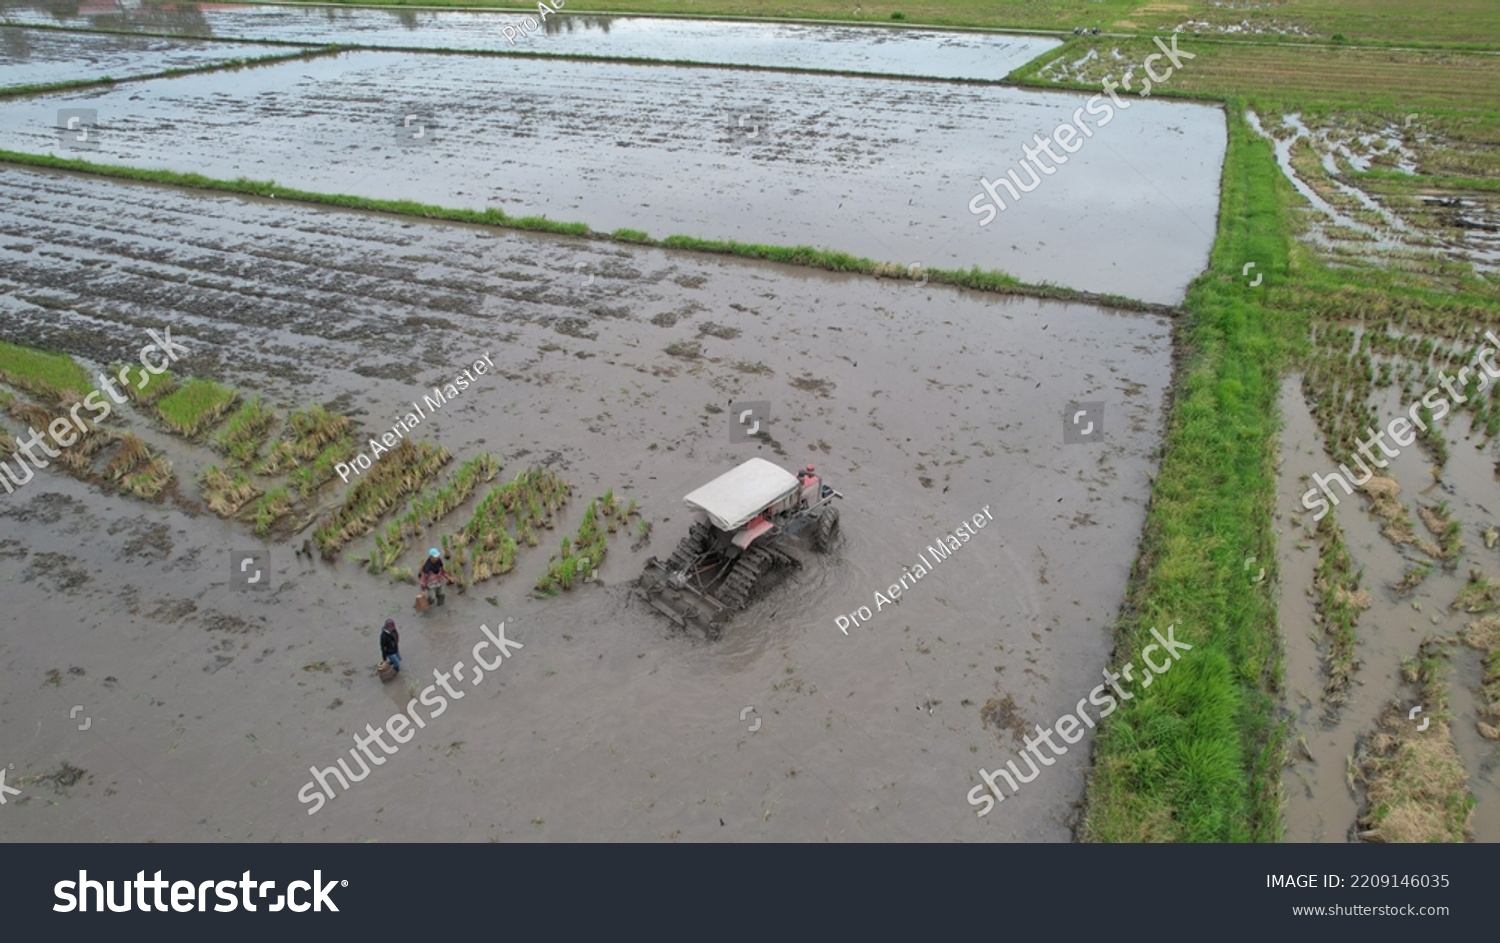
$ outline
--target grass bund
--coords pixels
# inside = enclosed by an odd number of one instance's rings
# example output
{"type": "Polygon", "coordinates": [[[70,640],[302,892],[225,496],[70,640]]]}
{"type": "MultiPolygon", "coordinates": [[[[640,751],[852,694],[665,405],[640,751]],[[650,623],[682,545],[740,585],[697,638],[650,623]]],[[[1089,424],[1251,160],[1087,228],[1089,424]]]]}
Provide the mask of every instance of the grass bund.
{"type": "MultiPolygon", "coordinates": [[[[237,58],[199,65],[167,69],[145,74],[118,78],[103,76],[49,83],[18,86],[0,87],[0,99],[88,89],[128,83],[222,71],[230,71],[256,66],[281,64],[335,54],[342,50],[335,46],[325,46],[312,49],[305,48],[307,44],[298,44],[303,47],[298,52],[274,53],[261,56],[237,58]]],[[[188,37],[166,34],[160,38],[183,39],[188,37]]],[[[107,30],[89,30],[89,32],[115,32],[107,30]]],[[[129,32],[125,35],[143,35],[129,32]]],[[[238,40],[223,40],[230,42],[242,42],[238,40]]],[[[28,26],[11,28],[35,28],[28,26]]]]}
{"type": "MultiPolygon", "coordinates": [[[[656,239],[639,230],[621,229],[611,233],[594,232],[586,223],[553,221],[544,216],[511,216],[495,206],[480,211],[413,202],[284,188],[272,181],[224,180],[193,173],[102,164],[82,159],[0,150],[0,162],[145,182],[287,200],[356,210],[509,229],[588,238],[649,247],[727,255],[826,270],[914,280],[920,278],[907,267],[889,262],[880,262],[838,251],[804,246],[785,247],[679,235],[656,239]]],[[[996,293],[1063,300],[1152,313],[1174,314],[1177,308],[1111,294],[1082,291],[1048,283],[1026,283],[1000,270],[982,270],[975,266],[967,270],[925,269],[922,274],[931,282],[996,293]]]]}
{"type": "MultiPolygon", "coordinates": [[[[1500,8],[1488,0],[1443,0],[1444,16],[1434,15],[1428,4],[1364,0],[1284,0],[1258,7],[1224,4],[1222,0],[1180,0],[1174,3],[1147,3],[1131,0],[883,0],[851,6],[826,0],[758,0],[752,11],[741,5],[709,2],[692,5],[695,18],[823,20],[857,25],[979,27],[1070,32],[1075,27],[1098,27],[1116,32],[1167,32],[1191,20],[1226,26],[1247,22],[1254,28],[1273,30],[1296,23],[1303,32],[1262,34],[1262,38],[1288,42],[1475,44],[1475,37],[1500,36],[1500,8]]],[[[580,9],[568,5],[562,12],[583,18],[603,19],[588,14],[644,14],[685,16],[683,0],[589,0],[580,9]]],[[[375,4],[360,0],[330,0],[341,5],[407,8],[423,7],[525,9],[523,5],[495,0],[402,0],[396,3],[375,4]]]]}
{"type": "Polygon", "coordinates": [[[1280,175],[1268,145],[1243,120],[1241,102],[1231,102],[1219,228],[1208,269],[1188,290],[1187,315],[1176,323],[1176,377],[1163,454],[1123,612],[1117,623],[1115,663],[1132,658],[1152,640],[1149,629],[1177,622],[1180,636],[1196,647],[1181,663],[1099,725],[1078,835],[1082,840],[1117,842],[1176,841],[1192,842],[1273,841],[1278,838],[1283,732],[1275,714],[1281,676],[1276,605],[1268,590],[1274,581],[1252,584],[1241,567],[1246,555],[1275,559],[1273,454],[1277,439],[1276,404],[1280,377],[1307,326],[1307,317],[1262,306],[1240,276],[1242,259],[1257,259],[1270,279],[1287,271],[1290,241],[1282,204],[1291,188],[1280,175]]]}

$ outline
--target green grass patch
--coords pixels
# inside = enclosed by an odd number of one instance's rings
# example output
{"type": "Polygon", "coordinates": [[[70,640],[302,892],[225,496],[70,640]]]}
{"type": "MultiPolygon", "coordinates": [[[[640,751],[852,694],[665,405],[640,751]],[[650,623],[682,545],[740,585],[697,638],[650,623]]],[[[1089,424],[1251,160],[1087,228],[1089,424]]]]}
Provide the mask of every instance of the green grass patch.
{"type": "Polygon", "coordinates": [[[1244,576],[1244,557],[1274,558],[1275,416],[1280,374],[1307,334],[1308,317],[1263,306],[1240,274],[1243,261],[1256,258],[1269,278],[1285,276],[1291,246],[1284,206],[1290,191],[1267,144],[1241,119],[1242,103],[1231,102],[1219,230],[1208,269],[1189,289],[1187,317],[1178,323],[1174,401],[1136,569],[1116,631],[1116,663],[1124,663],[1153,641],[1149,629],[1177,622],[1178,637],[1196,646],[1149,688],[1142,688],[1099,726],[1079,837],[1092,841],[1272,841],[1279,838],[1280,770],[1284,750],[1274,694],[1280,683],[1277,612],[1266,581],[1256,585],[1244,576]]]}
{"type": "Polygon", "coordinates": [[[294,412],[288,417],[285,428],[288,435],[278,441],[255,467],[255,473],[265,475],[288,474],[292,485],[305,500],[336,475],[336,465],[349,459],[355,452],[352,423],[347,417],[334,413],[321,406],[314,406],[294,412]]]}

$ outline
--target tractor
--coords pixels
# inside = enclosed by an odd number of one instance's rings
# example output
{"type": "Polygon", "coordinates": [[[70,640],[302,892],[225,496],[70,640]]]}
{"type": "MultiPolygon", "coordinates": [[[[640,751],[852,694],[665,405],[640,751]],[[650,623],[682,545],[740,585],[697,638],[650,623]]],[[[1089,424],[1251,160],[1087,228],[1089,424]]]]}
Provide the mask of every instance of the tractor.
{"type": "Polygon", "coordinates": [[[839,530],[838,509],[831,503],[844,495],[822,482],[811,464],[795,475],[766,459],[752,458],[686,495],[684,500],[695,516],[688,533],[667,560],[649,559],[639,585],[640,593],[651,605],[683,628],[694,626],[711,641],[719,639],[730,617],[751,604],[772,573],[803,565],[788,543],[798,537],[807,539],[818,552],[828,552],[839,530]]]}

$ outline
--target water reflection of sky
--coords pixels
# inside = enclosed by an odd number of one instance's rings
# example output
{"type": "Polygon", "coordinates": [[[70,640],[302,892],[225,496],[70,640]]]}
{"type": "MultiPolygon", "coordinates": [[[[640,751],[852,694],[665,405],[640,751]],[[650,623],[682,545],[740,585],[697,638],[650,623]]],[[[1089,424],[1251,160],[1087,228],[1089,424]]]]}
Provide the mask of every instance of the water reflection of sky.
{"type": "Polygon", "coordinates": [[[529,33],[517,29],[513,45],[502,32],[502,26],[517,26],[528,14],[500,11],[378,10],[335,6],[313,7],[245,6],[229,4],[144,4],[136,0],[0,0],[0,20],[11,23],[61,25],[224,38],[369,45],[418,49],[435,48],[607,56],[734,65],[825,69],[886,74],[998,80],[1020,65],[1059,44],[1059,40],[1045,37],[869,27],[561,14],[547,18],[540,28],[529,33]]]}

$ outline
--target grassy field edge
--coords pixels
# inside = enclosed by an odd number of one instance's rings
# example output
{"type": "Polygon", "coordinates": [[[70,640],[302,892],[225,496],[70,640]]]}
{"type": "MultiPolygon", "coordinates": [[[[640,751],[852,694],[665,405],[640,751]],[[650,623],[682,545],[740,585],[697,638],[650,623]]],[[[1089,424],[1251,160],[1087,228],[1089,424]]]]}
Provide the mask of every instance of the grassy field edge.
{"type": "Polygon", "coordinates": [[[1179,638],[1195,648],[1099,726],[1078,834],[1080,840],[1100,842],[1218,842],[1273,841],[1280,839],[1280,768],[1284,745],[1275,705],[1281,681],[1280,640],[1273,579],[1254,584],[1242,565],[1247,557],[1274,560],[1274,452],[1278,438],[1277,401],[1281,374],[1298,337],[1306,337],[1307,319],[1262,305],[1241,274],[1241,265],[1254,260],[1266,275],[1268,293],[1287,272],[1290,253],[1285,184],[1268,145],[1246,124],[1243,101],[1231,100],[1226,110],[1229,130],[1218,231],[1208,270],[1189,289],[1186,315],[1176,323],[1176,372],[1163,456],[1125,604],[1116,627],[1116,666],[1134,657],[1173,621],[1179,638]]]}

